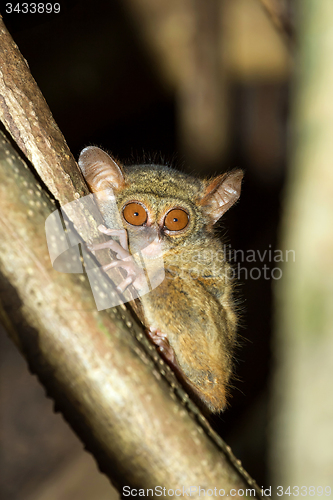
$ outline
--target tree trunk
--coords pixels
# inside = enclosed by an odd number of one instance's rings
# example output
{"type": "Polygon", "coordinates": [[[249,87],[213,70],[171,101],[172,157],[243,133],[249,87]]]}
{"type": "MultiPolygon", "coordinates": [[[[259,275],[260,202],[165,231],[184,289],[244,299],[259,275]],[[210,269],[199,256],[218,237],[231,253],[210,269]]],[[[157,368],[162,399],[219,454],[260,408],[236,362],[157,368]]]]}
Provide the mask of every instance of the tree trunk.
{"type": "Polygon", "coordinates": [[[292,494],[303,486],[325,487],[332,486],[333,462],[333,270],[332,262],[333,250],[333,170],[332,166],[333,150],[333,3],[329,0],[300,0],[298,4],[298,21],[299,47],[296,64],[297,72],[293,98],[291,164],[288,183],[283,202],[284,217],[281,232],[282,249],[295,252],[289,254],[289,261],[284,263],[283,277],[276,287],[276,334],[273,348],[276,355],[276,369],[272,410],[271,466],[273,483],[291,487],[292,494]]]}

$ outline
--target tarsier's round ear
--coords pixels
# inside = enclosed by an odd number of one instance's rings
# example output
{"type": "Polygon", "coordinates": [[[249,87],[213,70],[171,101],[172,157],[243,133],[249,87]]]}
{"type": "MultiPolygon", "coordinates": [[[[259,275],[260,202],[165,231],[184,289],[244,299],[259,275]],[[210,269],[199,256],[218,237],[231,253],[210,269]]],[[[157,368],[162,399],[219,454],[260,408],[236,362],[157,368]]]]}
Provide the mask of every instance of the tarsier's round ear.
{"type": "Polygon", "coordinates": [[[125,184],[124,174],[120,166],[105,152],[99,148],[94,146],[90,146],[85,148],[84,148],[80,154],[78,161],[79,166],[91,191],[96,192],[102,191],[109,188],[116,190],[122,189],[125,184]]]}
{"type": "Polygon", "coordinates": [[[213,223],[217,222],[222,216],[239,198],[241,190],[241,184],[243,176],[243,170],[233,170],[217,177],[210,182],[206,188],[205,192],[199,203],[204,209],[205,213],[209,216],[213,223]]]}

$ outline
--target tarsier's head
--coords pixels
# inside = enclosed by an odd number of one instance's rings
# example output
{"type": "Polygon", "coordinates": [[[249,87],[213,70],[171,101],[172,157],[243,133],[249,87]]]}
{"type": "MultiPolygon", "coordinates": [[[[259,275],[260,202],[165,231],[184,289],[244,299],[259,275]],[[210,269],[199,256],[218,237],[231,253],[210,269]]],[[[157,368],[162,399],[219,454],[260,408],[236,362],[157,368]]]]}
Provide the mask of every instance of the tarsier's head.
{"type": "MultiPolygon", "coordinates": [[[[87,147],[80,154],[79,165],[89,187],[93,193],[114,192],[121,222],[129,235],[130,246],[133,253],[146,248],[147,257],[162,253],[197,242],[212,230],[212,226],[239,198],[243,174],[242,170],[234,170],[210,180],[203,180],[187,175],[169,167],[154,165],[136,165],[129,167],[122,167],[105,152],[96,147],[87,147]]],[[[110,212],[111,206],[106,196],[99,199],[100,209],[107,225],[111,226],[115,220],[115,215],[110,212]]]]}

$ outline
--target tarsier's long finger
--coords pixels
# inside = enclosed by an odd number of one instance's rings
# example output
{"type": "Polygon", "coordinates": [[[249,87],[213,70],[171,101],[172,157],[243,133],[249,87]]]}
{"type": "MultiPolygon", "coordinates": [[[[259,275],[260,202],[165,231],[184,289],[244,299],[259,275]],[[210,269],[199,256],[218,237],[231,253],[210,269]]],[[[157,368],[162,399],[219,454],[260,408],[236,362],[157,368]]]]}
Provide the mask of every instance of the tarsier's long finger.
{"type": "Polygon", "coordinates": [[[119,260],[115,260],[108,264],[104,266],[103,267],[103,271],[107,271],[112,268],[116,267],[120,267],[127,271],[127,273],[132,275],[136,275],[136,267],[134,263],[130,261],[119,260]]]}
{"type": "Polygon", "coordinates": [[[105,234],[109,234],[110,229],[106,228],[106,226],[102,224],[98,226],[98,230],[103,233],[105,234]]]}
{"type": "Polygon", "coordinates": [[[99,250],[104,248],[108,248],[115,252],[116,253],[118,258],[123,259],[130,256],[129,252],[122,247],[119,243],[112,239],[108,241],[100,244],[92,245],[91,244],[90,249],[94,250],[99,250]]]}
{"type": "Polygon", "coordinates": [[[129,276],[124,280],[117,286],[117,290],[121,293],[123,293],[130,284],[132,284],[135,279],[135,276],[131,276],[133,275],[129,276]]]}
{"type": "Polygon", "coordinates": [[[107,248],[111,248],[112,242],[110,246],[110,242],[114,240],[109,240],[109,241],[98,244],[94,244],[88,245],[88,249],[91,251],[95,251],[107,248]]]}
{"type": "Polygon", "coordinates": [[[120,244],[124,249],[128,251],[128,238],[127,231],[124,229],[113,229],[107,228],[103,225],[98,225],[98,230],[104,234],[111,236],[116,236],[119,238],[120,244]]]}
{"type": "Polygon", "coordinates": [[[119,238],[119,242],[123,249],[127,251],[129,250],[128,245],[128,238],[127,231],[124,229],[109,229],[104,226],[100,225],[98,229],[105,234],[112,236],[115,236],[119,238]]]}

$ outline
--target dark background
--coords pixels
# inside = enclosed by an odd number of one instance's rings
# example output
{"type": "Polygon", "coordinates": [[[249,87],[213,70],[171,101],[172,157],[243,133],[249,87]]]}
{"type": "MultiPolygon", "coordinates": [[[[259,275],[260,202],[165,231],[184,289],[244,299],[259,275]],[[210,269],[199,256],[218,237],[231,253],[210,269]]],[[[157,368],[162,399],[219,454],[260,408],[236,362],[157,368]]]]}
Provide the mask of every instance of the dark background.
{"type": "MultiPolygon", "coordinates": [[[[193,166],[179,136],[177,89],[165,84],[163,77],[124,2],[103,0],[61,1],[61,14],[6,14],[4,4],[0,6],[5,23],[26,60],[75,158],[84,146],[94,144],[109,150],[124,164],[142,162],[149,158],[201,175],[211,175],[212,169],[205,171],[205,163],[193,166]]],[[[246,172],[240,202],[225,216],[221,233],[234,249],[263,251],[277,248],[281,196],[286,170],[286,126],[288,115],[288,76],[264,73],[249,79],[241,74],[230,76],[228,102],[230,117],[228,150],[213,169],[216,174],[230,168],[240,167],[246,172]]],[[[229,410],[213,419],[213,424],[260,486],[267,484],[266,451],[266,435],[269,422],[268,401],[270,382],[272,318],[272,279],[247,279],[243,269],[236,293],[240,302],[241,314],[240,338],[236,356],[236,373],[229,410]]],[[[43,402],[44,395],[32,384],[36,383],[5,337],[1,334],[1,364],[3,387],[0,403],[3,414],[0,424],[2,442],[0,495],[7,500],[26,498],[62,464],[77,457],[70,446],[64,426],[54,423],[51,405],[43,402]]],[[[266,259],[261,263],[241,262],[241,267],[251,269],[265,264],[271,268],[279,265],[266,259]]],[[[261,35],[253,26],[253,37],[261,35]]]]}

